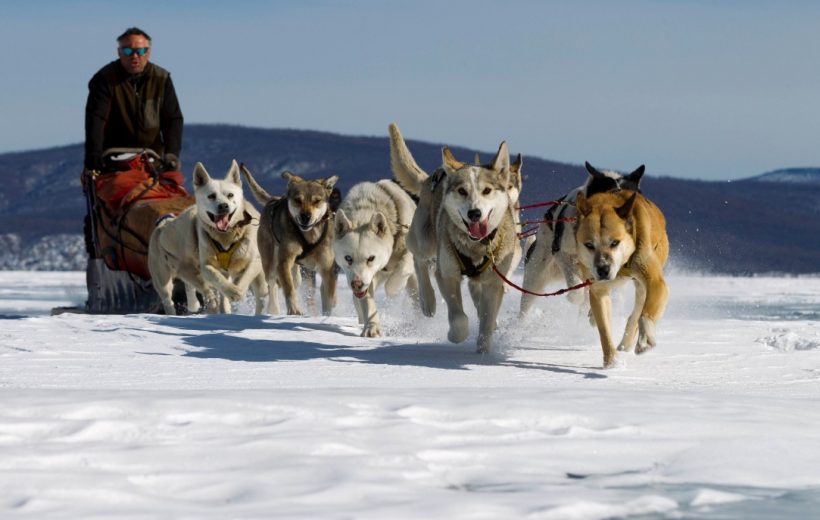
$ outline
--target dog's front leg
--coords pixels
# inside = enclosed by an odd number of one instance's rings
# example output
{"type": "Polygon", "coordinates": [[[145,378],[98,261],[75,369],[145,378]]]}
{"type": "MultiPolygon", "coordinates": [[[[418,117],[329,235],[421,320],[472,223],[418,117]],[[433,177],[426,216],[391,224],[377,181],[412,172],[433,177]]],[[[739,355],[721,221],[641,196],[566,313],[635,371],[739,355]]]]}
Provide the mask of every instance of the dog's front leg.
{"type": "Polygon", "coordinates": [[[631,352],[635,346],[637,339],[637,335],[639,327],[639,319],[644,307],[646,298],[646,291],[644,286],[642,280],[634,279],[635,291],[634,307],[627,321],[623,337],[618,347],[618,351],[624,351],[631,352]]]}
{"type": "Polygon", "coordinates": [[[448,340],[454,343],[461,343],[468,337],[468,320],[463,308],[461,289],[461,272],[457,269],[446,269],[442,264],[441,257],[435,274],[439,289],[443,297],[448,308],[448,319],[449,323],[448,340]]]}
{"type": "Polygon", "coordinates": [[[479,332],[477,340],[477,351],[480,353],[490,353],[492,346],[492,337],[494,332],[497,327],[497,319],[504,293],[504,286],[498,279],[493,281],[484,283],[481,288],[479,305],[477,306],[479,319],[479,332]]]}
{"type": "Polygon", "coordinates": [[[428,317],[433,317],[436,312],[436,299],[435,292],[432,285],[430,275],[430,267],[427,260],[414,258],[414,267],[419,288],[418,292],[420,308],[423,314],[428,317]]]}
{"type": "Polygon", "coordinates": [[[334,266],[334,262],[331,260],[328,265],[323,268],[320,273],[322,278],[321,287],[322,312],[324,316],[329,316],[336,304],[336,292],[337,278],[334,266]]]}
{"type": "Polygon", "coordinates": [[[361,313],[364,320],[364,327],[361,335],[364,337],[380,337],[382,334],[380,327],[380,321],[374,298],[375,283],[371,283],[368,289],[366,296],[359,301],[361,308],[361,313]]]}
{"type": "Polygon", "coordinates": [[[292,315],[302,315],[303,313],[297,300],[296,288],[294,282],[292,273],[294,266],[293,258],[285,258],[278,264],[276,268],[278,280],[282,287],[283,292],[285,296],[287,310],[287,314],[292,315]]]}
{"type": "Polygon", "coordinates": [[[646,291],[646,298],[639,322],[639,333],[636,353],[640,354],[656,346],[655,326],[663,314],[668,300],[668,288],[663,277],[661,264],[657,262],[647,264],[646,271],[643,275],[643,281],[646,291]]]}
{"type": "Polygon", "coordinates": [[[609,294],[610,288],[604,284],[593,284],[590,288],[590,300],[592,313],[595,319],[603,352],[603,367],[606,368],[612,367],[615,363],[617,350],[615,348],[611,338],[611,326],[610,322],[611,304],[611,299],[609,294]]]}
{"type": "MultiPolygon", "coordinates": [[[[221,273],[218,269],[210,265],[206,264],[202,266],[202,275],[206,283],[210,284],[213,287],[223,296],[232,301],[239,301],[243,295],[239,288],[221,273]]],[[[222,305],[222,309],[224,310],[226,306],[222,305]]]]}

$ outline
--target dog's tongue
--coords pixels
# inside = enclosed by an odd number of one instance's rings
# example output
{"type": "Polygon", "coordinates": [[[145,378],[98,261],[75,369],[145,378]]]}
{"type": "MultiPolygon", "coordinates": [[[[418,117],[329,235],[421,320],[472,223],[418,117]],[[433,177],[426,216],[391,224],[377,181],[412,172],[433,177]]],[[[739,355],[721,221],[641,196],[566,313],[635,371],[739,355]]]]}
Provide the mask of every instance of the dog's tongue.
{"type": "Polygon", "coordinates": [[[222,231],[226,231],[228,229],[230,216],[229,214],[224,214],[215,216],[215,224],[218,230],[222,231]]]}
{"type": "Polygon", "coordinates": [[[472,237],[477,240],[483,239],[488,233],[489,219],[479,222],[471,222],[468,227],[469,232],[472,237]]]}

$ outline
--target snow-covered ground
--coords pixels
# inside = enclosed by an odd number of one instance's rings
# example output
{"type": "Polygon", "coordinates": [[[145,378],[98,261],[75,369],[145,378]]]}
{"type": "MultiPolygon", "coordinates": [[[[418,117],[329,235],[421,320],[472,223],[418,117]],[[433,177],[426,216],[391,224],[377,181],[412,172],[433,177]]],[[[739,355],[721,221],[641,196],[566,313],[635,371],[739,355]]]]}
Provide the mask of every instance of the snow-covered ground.
{"type": "MultiPolygon", "coordinates": [[[[360,338],[349,292],[342,289],[335,317],[253,317],[245,303],[234,316],[47,315],[51,307],[84,301],[83,273],[0,272],[0,518],[111,518],[500,519],[707,518],[816,518],[820,503],[820,278],[749,278],[670,276],[671,304],[658,329],[659,347],[644,356],[625,355],[619,368],[603,371],[597,336],[582,313],[563,299],[541,300],[534,314],[521,324],[515,316],[519,296],[508,292],[497,336],[498,352],[487,357],[474,354],[475,329],[465,345],[447,343],[444,305],[432,320],[419,315],[405,298],[380,303],[387,337],[375,340],[360,338]]],[[[618,333],[629,308],[627,290],[615,303],[618,333]]]]}

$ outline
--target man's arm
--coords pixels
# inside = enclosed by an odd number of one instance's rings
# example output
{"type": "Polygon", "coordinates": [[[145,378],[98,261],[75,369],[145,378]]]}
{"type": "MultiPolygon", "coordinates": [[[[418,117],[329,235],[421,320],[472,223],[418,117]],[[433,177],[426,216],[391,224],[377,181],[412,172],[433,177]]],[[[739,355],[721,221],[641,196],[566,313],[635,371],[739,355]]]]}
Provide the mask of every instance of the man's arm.
{"type": "Polygon", "coordinates": [[[165,153],[169,153],[179,157],[182,141],[183,121],[183,117],[173,83],[169,74],[165,84],[165,88],[163,104],[161,111],[161,130],[165,153]]]}
{"type": "Polygon", "coordinates": [[[100,170],[102,166],[102,155],[104,143],[104,133],[111,103],[111,88],[101,75],[96,75],[89,81],[89,93],[86,106],[85,125],[85,152],[84,167],[89,170],[100,170]]]}

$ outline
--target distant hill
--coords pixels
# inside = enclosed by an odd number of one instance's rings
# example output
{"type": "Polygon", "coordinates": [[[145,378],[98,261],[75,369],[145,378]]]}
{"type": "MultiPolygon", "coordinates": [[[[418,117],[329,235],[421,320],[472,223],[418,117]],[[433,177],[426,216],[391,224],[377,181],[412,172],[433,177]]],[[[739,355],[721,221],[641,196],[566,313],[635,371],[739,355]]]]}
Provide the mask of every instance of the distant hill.
{"type": "MultiPolygon", "coordinates": [[[[656,202],[666,214],[674,263],[718,273],[746,274],[768,272],[794,273],[820,273],[820,182],[816,182],[818,169],[788,169],[736,181],[708,182],[654,176],[650,164],[642,184],[644,193],[656,202]]],[[[279,175],[286,169],[310,177],[340,175],[339,187],[345,192],[356,182],[390,177],[388,137],[369,137],[344,136],[325,132],[251,128],[227,125],[188,125],[185,129],[182,162],[189,178],[194,161],[202,161],[213,176],[223,176],[232,158],[247,164],[258,180],[272,193],[281,193],[286,185],[279,175]]],[[[81,144],[39,150],[0,154],[0,235],[11,234],[18,237],[17,248],[21,251],[42,251],[27,245],[51,235],[80,234],[85,205],[79,182],[83,152],[81,144]]],[[[522,204],[554,199],[585,181],[586,173],[582,165],[560,163],[524,155],[522,204]]],[[[420,165],[430,172],[440,164],[440,144],[409,140],[408,145],[420,165]]],[[[495,150],[479,151],[456,147],[453,153],[462,160],[471,161],[477,151],[486,161],[495,150]]],[[[526,216],[536,219],[542,210],[530,210],[526,216]]],[[[512,154],[520,152],[510,142],[512,154]]]]}
{"type": "Polygon", "coordinates": [[[749,181],[762,182],[771,182],[820,185],[820,168],[787,168],[765,173],[759,176],[750,178],[749,181]]]}

